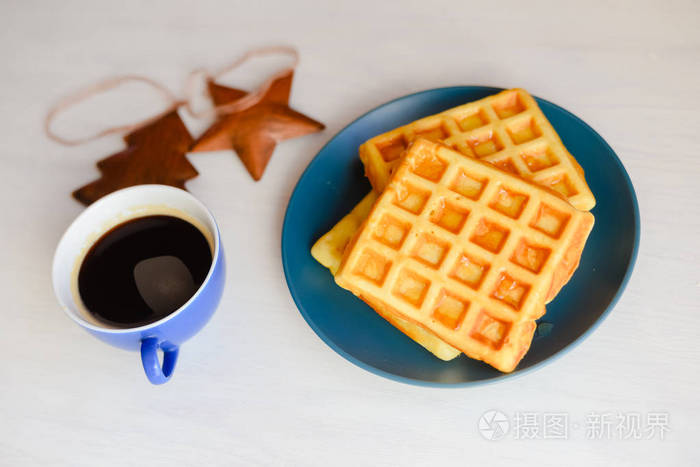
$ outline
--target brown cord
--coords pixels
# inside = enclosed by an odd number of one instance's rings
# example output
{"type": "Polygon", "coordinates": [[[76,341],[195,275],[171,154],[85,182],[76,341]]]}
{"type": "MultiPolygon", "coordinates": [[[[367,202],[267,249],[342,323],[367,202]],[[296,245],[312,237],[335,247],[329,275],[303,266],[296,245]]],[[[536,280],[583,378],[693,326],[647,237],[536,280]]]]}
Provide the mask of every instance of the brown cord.
{"type": "Polygon", "coordinates": [[[109,78],[84,88],[59,100],[49,111],[45,117],[44,126],[45,132],[50,139],[64,145],[73,146],[82,144],[114,133],[127,133],[154,121],[178,107],[184,103],[178,100],[169,90],[162,85],[146,77],[137,75],[126,75],[122,76],[109,78]],[[168,107],[157,115],[131,124],[111,127],[99,131],[95,134],[80,138],[73,139],[65,138],[54,133],[51,127],[54,118],[60,113],[76,104],[96,95],[113,89],[127,82],[141,82],[149,85],[161,94],[168,103],[168,107]]]}
{"type": "Polygon", "coordinates": [[[109,78],[82,89],[59,100],[48,112],[44,121],[44,130],[48,137],[54,141],[64,145],[73,146],[82,144],[115,133],[127,133],[153,122],[162,116],[183,105],[193,117],[198,118],[235,113],[246,109],[258,103],[267,92],[274,81],[292,72],[298,64],[299,59],[298,52],[294,48],[286,46],[273,46],[251,50],[230,64],[213,73],[201,69],[193,71],[187,79],[186,100],[179,100],[164,86],[146,77],[138,75],[128,75],[109,78]],[[164,97],[169,106],[165,110],[152,117],[126,125],[110,127],[99,131],[95,134],[80,138],[70,139],[58,135],[52,130],[51,125],[56,116],[70,107],[96,95],[113,89],[127,82],[140,82],[150,85],[164,97]],[[252,58],[261,56],[278,54],[289,55],[293,60],[291,65],[274,74],[269,78],[256,90],[235,101],[200,112],[195,111],[191,105],[192,97],[192,86],[195,75],[203,75],[207,81],[212,81],[235,69],[252,58]]]}
{"type": "Polygon", "coordinates": [[[198,118],[229,114],[244,110],[258,103],[268,91],[270,87],[276,80],[293,72],[297,65],[299,60],[298,52],[294,48],[286,46],[272,46],[251,50],[230,64],[213,73],[209,73],[205,70],[199,69],[192,72],[188,78],[186,93],[185,107],[193,117],[198,118]],[[275,73],[269,78],[256,90],[245,95],[238,100],[203,111],[195,111],[191,104],[193,97],[193,84],[195,76],[202,75],[208,81],[213,81],[236,68],[253,58],[267,55],[289,55],[293,60],[291,65],[275,73]]]}

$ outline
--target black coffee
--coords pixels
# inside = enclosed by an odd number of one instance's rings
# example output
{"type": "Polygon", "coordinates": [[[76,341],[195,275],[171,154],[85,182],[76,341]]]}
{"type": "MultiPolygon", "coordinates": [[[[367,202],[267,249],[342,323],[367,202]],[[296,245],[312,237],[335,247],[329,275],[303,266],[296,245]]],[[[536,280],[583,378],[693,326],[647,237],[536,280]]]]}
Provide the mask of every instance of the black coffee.
{"type": "Polygon", "coordinates": [[[103,235],[90,249],[80,267],[78,278],[78,289],[84,305],[99,321],[118,327],[134,327],[154,322],[172,313],[192,297],[204,281],[212,262],[212,255],[209,244],[203,233],[187,221],[169,215],[154,215],[134,219],[118,225],[103,235]]]}

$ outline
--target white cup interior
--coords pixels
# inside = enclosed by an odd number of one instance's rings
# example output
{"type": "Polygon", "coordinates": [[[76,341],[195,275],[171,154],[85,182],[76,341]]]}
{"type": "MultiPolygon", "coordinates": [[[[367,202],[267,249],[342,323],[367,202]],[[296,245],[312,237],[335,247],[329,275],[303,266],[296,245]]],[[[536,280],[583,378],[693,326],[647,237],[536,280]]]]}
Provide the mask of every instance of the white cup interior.
{"type": "MultiPolygon", "coordinates": [[[[133,331],[133,329],[114,328],[97,320],[87,311],[80,298],[77,286],[77,277],[82,260],[94,243],[105,233],[114,227],[126,221],[143,216],[163,214],[179,217],[196,226],[207,237],[212,253],[213,260],[217,257],[219,248],[219,235],[213,216],[203,204],[186,191],[173,187],[161,185],[140,185],[115,192],[102,198],[91,205],[76,218],[66,231],[58,244],[53,263],[53,284],[56,295],[64,311],[74,320],[85,327],[116,332],[133,331]]],[[[142,327],[154,326],[157,322],[142,327]]]]}

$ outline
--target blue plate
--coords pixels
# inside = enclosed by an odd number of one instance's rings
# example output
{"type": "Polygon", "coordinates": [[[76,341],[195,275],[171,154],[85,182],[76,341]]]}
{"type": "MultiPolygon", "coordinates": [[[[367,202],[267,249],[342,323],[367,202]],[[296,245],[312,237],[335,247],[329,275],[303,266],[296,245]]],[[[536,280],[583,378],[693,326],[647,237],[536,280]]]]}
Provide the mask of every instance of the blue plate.
{"type": "Polygon", "coordinates": [[[345,358],[364,369],[397,381],[428,386],[464,386],[497,380],[524,373],[541,366],[572,347],[592,331],[610,311],[620,296],[630,276],[638,249],[640,230],[638,205],[631,181],[618,157],[598,133],[577,117],[559,106],[538,98],[537,102],[560,136],[566,146],[585,170],[586,179],[597,200],[594,210],[595,224],[582,256],[580,266],[569,283],[547,307],[547,313],[540,321],[530,350],[513,373],[505,375],[485,364],[462,355],[449,362],[440,361],[393,327],[352,294],[336,286],[330,273],[312,258],[309,251],[314,242],[346,214],[370,189],[357,154],[358,146],[369,138],[428,115],[497,93],[502,89],[474,86],[461,86],[429,90],[406,96],[382,105],[357,119],[331,139],[310,164],[301,177],[290,199],[284,222],[282,236],[282,259],[289,290],[303,317],[324,342],[345,358]]]}

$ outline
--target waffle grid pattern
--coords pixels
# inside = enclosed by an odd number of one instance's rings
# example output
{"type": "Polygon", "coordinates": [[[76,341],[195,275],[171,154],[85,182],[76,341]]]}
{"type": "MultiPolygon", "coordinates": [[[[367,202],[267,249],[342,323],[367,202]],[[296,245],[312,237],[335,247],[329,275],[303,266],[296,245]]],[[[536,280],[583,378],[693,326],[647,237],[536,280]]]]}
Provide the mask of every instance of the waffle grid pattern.
{"type": "Polygon", "coordinates": [[[350,246],[336,279],[339,285],[358,295],[382,301],[387,308],[421,324],[441,338],[474,358],[482,359],[503,371],[511,371],[528,348],[535,327],[534,320],[543,314],[555,269],[564,256],[580,223],[592,217],[573,208],[558,196],[490,166],[462,156],[446,147],[420,139],[412,145],[384,194],[380,197],[361,231],[350,246]]]}
{"type": "Polygon", "coordinates": [[[422,138],[445,144],[464,155],[486,161],[501,169],[556,191],[579,210],[591,210],[595,204],[595,199],[585,181],[583,170],[567,150],[533,98],[523,89],[511,89],[489,97],[451,109],[439,114],[427,117],[373,138],[360,146],[360,156],[365,166],[366,173],[376,191],[381,192],[388,183],[392,171],[398,164],[405,148],[415,139],[422,138]]]}

